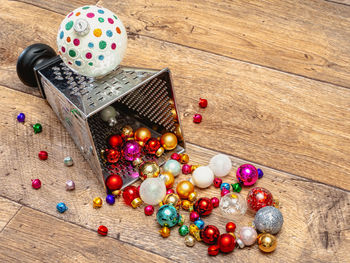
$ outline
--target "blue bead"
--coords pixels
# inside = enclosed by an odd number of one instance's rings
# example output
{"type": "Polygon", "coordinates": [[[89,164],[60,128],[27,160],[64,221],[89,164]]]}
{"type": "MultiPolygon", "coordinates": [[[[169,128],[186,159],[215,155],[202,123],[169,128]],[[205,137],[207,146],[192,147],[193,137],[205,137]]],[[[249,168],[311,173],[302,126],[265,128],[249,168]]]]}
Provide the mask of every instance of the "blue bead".
{"type": "Polygon", "coordinates": [[[56,207],[58,211],[58,212],[63,213],[68,209],[66,205],[62,202],[61,202],[59,203],[58,203],[56,207]]]}
{"type": "Polygon", "coordinates": [[[60,39],[63,39],[64,35],[64,32],[62,30],[60,33],[60,39]]]}
{"type": "Polygon", "coordinates": [[[221,192],[223,189],[224,188],[228,190],[230,190],[230,184],[228,183],[222,183],[220,187],[221,192]]]}
{"type": "Polygon", "coordinates": [[[94,46],[95,45],[91,42],[89,42],[88,45],[89,48],[93,48],[94,46]]]}
{"type": "Polygon", "coordinates": [[[203,220],[199,219],[194,222],[194,223],[200,230],[203,229],[205,224],[203,220]]]}
{"type": "Polygon", "coordinates": [[[77,60],[76,62],[75,60],[75,63],[77,66],[81,66],[81,61],[77,60]]]}
{"type": "Polygon", "coordinates": [[[106,33],[106,34],[108,37],[112,37],[113,36],[113,32],[111,30],[107,30],[106,33]]]}
{"type": "Polygon", "coordinates": [[[102,56],[101,54],[98,58],[99,60],[103,60],[104,58],[103,54],[102,56]]]}
{"type": "Polygon", "coordinates": [[[261,179],[262,178],[264,174],[262,170],[259,168],[257,169],[258,173],[258,179],[261,179]]]}
{"type": "Polygon", "coordinates": [[[106,202],[111,205],[113,205],[115,202],[115,196],[110,194],[111,195],[107,195],[106,198],[106,202]]]}
{"type": "Polygon", "coordinates": [[[19,113],[17,117],[18,122],[24,122],[25,120],[25,114],[23,113],[19,113]]]}
{"type": "Polygon", "coordinates": [[[99,8],[98,13],[103,14],[104,14],[104,11],[100,9],[99,8]]]}

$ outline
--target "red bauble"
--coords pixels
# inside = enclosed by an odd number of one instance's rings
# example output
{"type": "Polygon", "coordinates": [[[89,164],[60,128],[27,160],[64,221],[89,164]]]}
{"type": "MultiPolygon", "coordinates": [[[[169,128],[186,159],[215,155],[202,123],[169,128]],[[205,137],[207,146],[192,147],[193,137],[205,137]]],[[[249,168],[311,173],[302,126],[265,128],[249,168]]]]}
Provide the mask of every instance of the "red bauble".
{"type": "Polygon", "coordinates": [[[226,253],[232,252],[234,250],[236,242],[234,237],[230,234],[223,234],[219,237],[217,245],[219,246],[221,252],[226,253]]]}
{"type": "Polygon", "coordinates": [[[42,160],[47,160],[48,158],[48,153],[45,151],[40,151],[38,154],[39,159],[42,160]]]}
{"type": "Polygon", "coordinates": [[[97,231],[100,235],[105,236],[108,234],[108,228],[105,226],[101,225],[99,226],[97,231]]]}
{"type": "Polygon", "coordinates": [[[218,245],[212,245],[208,247],[208,253],[210,256],[214,256],[218,255],[220,249],[218,245]]]}
{"type": "Polygon", "coordinates": [[[160,141],[155,138],[150,138],[146,143],[144,147],[145,152],[148,154],[156,154],[157,150],[161,147],[161,145],[160,141]]]}
{"type": "Polygon", "coordinates": [[[222,183],[222,179],[220,178],[214,178],[213,183],[214,187],[219,188],[220,188],[220,187],[222,183]]]}
{"type": "Polygon", "coordinates": [[[218,228],[215,226],[211,225],[207,225],[205,228],[200,231],[200,236],[205,243],[208,244],[213,245],[211,244],[216,244],[217,241],[220,236],[220,232],[218,228]]]}
{"type": "Polygon", "coordinates": [[[140,197],[139,195],[139,191],[138,191],[137,187],[133,186],[127,186],[123,191],[123,197],[124,201],[127,205],[131,206],[131,204],[133,200],[140,197]]]}
{"type": "Polygon", "coordinates": [[[196,123],[200,123],[202,121],[202,117],[201,114],[194,114],[193,118],[193,122],[196,123]]]}
{"type": "Polygon", "coordinates": [[[121,146],[123,142],[122,137],[119,135],[114,134],[114,135],[109,136],[108,140],[108,144],[113,148],[117,148],[121,146]]]}
{"type": "Polygon", "coordinates": [[[213,207],[213,208],[217,208],[219,206],[220,202],[220,200],[216,197],[212,197],[211,200],[213,207]]]}
{"type": "Polygon", "coordinates": [[[230,233],[228,232],[234,233],[236,228],[236,227],[235,223],[231,222],[228,222],[226,225],[226,232],[230,233]]]}
{"type": "Polygon", "coordinates": [[[247,196],[247,203],[249,208],[255,211],[257,211],[261,208],[267,206],[272,206],[273,204],[273,197],[271,193],[271,192],[264,188],[260,187],[255,187],[250,190],[247,196]]]}
{"type": "Polygon", "coordinates": [[[106,181],[106,185],[109,190],[112,191],[121,189],[122,185],[123,187],[123,182],[122,177],[116,174],[113,174],[109,176],[106,181]]]}
{"type": "Polygon", "coordinates": [[[111,163],[115,163],[119,161],[121,155],[120,151],[113,149],[106,149],[105,152],[105,156],[108,162],[111,163]]]}
{"type": "Polygon", "coordinates": [[[40,179],[36,179],[32,180],[32,187],[35,189],[39,189],[41,187],[41,183],[40,179]]]}
{"type": "Polygon", "coordinates": [[[205,99],[200,98],[199,102],[199,106],[202,108],[206,108],[208,104],[207,100],[205,99]]]}
{"type": "Polygon", "coordinates": [[[193,211],[191,212],[189,218],[190,216],[190,221],[194,222],[200,218],[200,216],[197,212],[193,211]]]}
{"type": "Polygon", "coordinates": [[[213,206],[211,200],[208,198],[204,197],[197,200],[193,207],[196,212],[201,216],[205,216],[209,215],[212,211],[213,210],[213,206]]]}
{"type": "Polygon", "coordinates": [[[174,153],[171,155],[171,159],[175,160],[179,162],[180,162],[181,157],[178,153],[174,153]]]}

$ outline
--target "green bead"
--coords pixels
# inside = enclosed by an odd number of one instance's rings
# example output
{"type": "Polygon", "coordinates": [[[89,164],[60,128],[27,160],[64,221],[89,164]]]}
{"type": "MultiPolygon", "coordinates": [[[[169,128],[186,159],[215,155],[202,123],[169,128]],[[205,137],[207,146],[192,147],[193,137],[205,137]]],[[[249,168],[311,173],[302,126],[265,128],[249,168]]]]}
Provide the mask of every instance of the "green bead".
{"type": "Polygon", "coordinates": [[[184,225],[182,225],[179,229],[179,233],[181,236],[185,236],[189,233],[189,229],[188,226],[184,225]]]}
{"type": "Polygon", "coordinates": [[[234,183],[236,184],[231,184],[233,191],[238,193],[241,192],[242,188],[242,186],[238,183],[234,183]]]}
{"type": "Polygon", "coordinates": [[[179,218],[178,225],[181,226],[184,224],[184,216],[183,215],[179,215],[179,218]]]}
{"type": "Polygon", "coordinates": [[[40,133],[42,130],[42,125],[39,123],[37,123],[33,125],[33,129],[35,134],[38,133],[40,133]]]}

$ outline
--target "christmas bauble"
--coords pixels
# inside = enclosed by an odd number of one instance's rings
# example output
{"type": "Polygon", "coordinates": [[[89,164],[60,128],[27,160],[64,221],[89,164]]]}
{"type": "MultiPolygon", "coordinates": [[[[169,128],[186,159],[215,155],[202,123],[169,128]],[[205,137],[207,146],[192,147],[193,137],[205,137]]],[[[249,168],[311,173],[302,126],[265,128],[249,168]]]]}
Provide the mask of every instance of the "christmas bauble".
{"type": "Polygon", "coordinates": [[[218,255],[219,251],[220,251],[220,247],[217,245],[212,245],[208,247],[208,253],[210,256],[214,256],[218,255]]]}
{"type": "Polygon", "coordinates": [[[264,232],[273,234],[277,234],[281,229],[284,221],[282,214],[279,209],[276,208],[272,206],[267,206],[258,210],[255,216],[254,220],[254,224],[256,228],[259,232],[264,232]]]}
{"type": "Polygon", "coordinates": [[[171,227],[176,226],[179,220],[179,215],[175,207],[171,205],[164,205],[160,207],[157,213],[157,219],[158,223],[162,226],[171,227]]]}
{"type": "Polygon", "coordinates": [[[205,228],[200,231],[200,235],[204,243],[205,242],[207,244],[216,244],[217,241],[220,235],[220,233],[219,229],[215,226],[211,225],[207,225],[205,228]]]}
{"type": "Polygon", "coordinates": [[[164,171],[158,176],[163,179],[165,183],[167,189],[172,188],[174,183],[175,178],[174,178],[173,174],[169,172],[164,171]]]}
{"type": "Polygon", "coordinates": [[[144,151],[148,154],[154,154],[152,155],[156,154],[157,150],[161,147],[160,141],[155,138],[150,138],[146,143],[144,147],[144,151]]]}
{"type": "Polygon", "coordinates": [[[144,211],[145,215],[149,216],[153,214],[154,212],[154,207],[151,205],[147,205],[149,206],[145,206],[144,211]]]}
{"type": "Polygon", "coordinates": [[[122,137],[119,135],[115,134],[108,137],[108,144],[113,148],[117,148],[121,146],[123,142],[122,137]]]}
{"type": "Polygon", "coordinates": [[[200,188],[206,188],[210,186],[213,182],[214,179],[214,175],[211,169],[207,166],[201,166],[199,167],[193,171],[192,178],[194,185],[200,188]]]}
{"type": "Polygon", "coordinates": [[[193,192],[194,192],[194,187],[192,183],[188,181],[182,181],[178,183],[176,187],[176,191],[180,198],[183,199],[188,199],[189,195],[193,192]]]}
{"type": "Polygon", "coordinates": [[[173,193],[165,195],[164,199],[163,200],[163,204],[166,205],[172,205],[177,209],[179,208],[181,204],[181,200],[179,196],[177,194],[173,193]]]}
{"type": "Polygon", "coordinates": [[[267,253],[271,252],[275,250],[277,245],[277,241],[276,237],[268,233],[262,233],[264,234],[260,234],[258,238],[258,246],[260,250],[267,253]]]}
{"type": "Polygon", "coordinates": [[[139,173],[142,179],[153,178],[158,176],[160,171],[160,169],[156,162],[152,161],[147,161],[143,163],[139,166],[139,173]]]}
{"type": "Polygon", "coordinates": [[[177,144],[177,138],[175,134],[171,133],[166,133],[162,135],[160,140],[161,144],[164,148],[166,150],[172,150],[176,148],[177,144]]]}
{"type": "Polygon", "coordinates": [[[142,128],[137,129],[134,134],[134,137],[135,141],[140,142],[142,142],[144,144],[151,138],[151,134],[150,130],[144,127],[140,127],[142,128]]]}
{"type": "Polygon", "coordinates": [[[257,211],[263,207],[268,206],[272,206],[273,204],[273,197],[271,193],[271,192],[264,188],[260,187],[254,187],[256,188],[252,188],[248,193],[247,198],[247,203],[250,209],[254,210],[252,211],[257,211]]]}
{"type": "Polygon", "coordinates": [[[124,201],[127,205],[131,206],[133,205],[132,202],[134,202],[135,199],[140,198],[139,192],[137,188],[138,187],[132,186],[127,186],[123,191],[123,197],[124,201]]]}
{"type": "Polygon", "coordinates": [[[223,154],[218,154],[211,158],[209,165],[210,168],[213,172],[216,177],[223,177],[227,175],[231,171],[232,167],[232,163],[230,159],[227,155],[223,154]]]}
{"type": "Polygon", "coordinates": [[[117,174],[111,174],[106,180],[106,185],[109,190],[112,191],[121,189],[121,188],[123,185],[123,181],[121,177],[117,174]]]}
{"type": "Polygon", "coordinates": [[[246,201],[245,200],[240,194],[236,193],[231,193],[233,194],[227,194],[221,198],[219,207],[223,215],[230,218],[236,216],[236,217],[244,215],[246,213],[247,209],[246,201]]]}
{"type": "Polygon", "coordinates": [[[151,205],[156,205],[158,204],[162,201],[166,194],[166,188],[164,182],[161,178],[147,178],[146,180],[142,182],[139,193],[141,198],[144,203],[151,205]]]}
{"type": "Polygon", "coordinates": [[[199,198],[195,203],[193,207],[194,211],[195,211],[201,216],[205,216],[209,215],[212,211],[213,210],[213,206],[211,201],[209,198],[203,197],[204,198],[199,198]]]}
{"type": "Polygon", "coordinates": [[[181,172],[181,166],[179,162],[175,160],[171,159],[164,164],[163,169],[165,171],[172,173],[174,177],[177,177],[181,172]]]}
{"type": "Polygon", "coordinates": [[[140,157],[140,153],[141,149],[139,144],[135,141],[131,140],[132,141],[128,141],[124,144],[123,151],[123,155],[125,159],[125,160],[129,161],[133,161],[138,158],[140,157]]]}
{"type": "Polygon", "coordinates": [[[243,164],[237,169],[236,176],[239,182],[245,186],[250,186],[254,184],[258,179],[258,172],[256,168],[253,165],[249,164],[243,164]]]}
{"type": "Polygon", "coordinates": [[[239,232],[240,239],[241,239],[245,246],[249,246],[253,245],[256,241],[257,237],[257,233],[255,229],[251,227],[242,227],[239,232]]]}
{"type": "Polygon", "coordinates": [[[230,234],[225,234],[227,233],[220,235],[219,240],[218,238],[218,243],[217,243],[219,247],[221,252],[226,253],[232,252],[234,250],[236,242],[235,243],[235,238],[230,234]]]}
{"type": "Polygon", "coordinates": [[[105,152],[105,157],[109,163],[117,163],[119,160],[121,155],[119,151],[114,149],[106,149],[105,152]]]}

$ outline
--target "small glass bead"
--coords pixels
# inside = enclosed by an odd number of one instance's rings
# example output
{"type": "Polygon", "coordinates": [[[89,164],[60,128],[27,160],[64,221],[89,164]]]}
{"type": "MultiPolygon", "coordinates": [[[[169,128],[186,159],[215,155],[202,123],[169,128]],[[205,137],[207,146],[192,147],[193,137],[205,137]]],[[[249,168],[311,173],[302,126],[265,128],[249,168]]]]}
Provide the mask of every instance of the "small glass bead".
{"type": "Polygon", "coordinates": [[[39,123],[37,123],[33,125],[33,129],[35,134],[42,132],[42,125],[39,123]]]}
{"type": "Polygon", "coordinates": [[[224,188],[228,190],[230,190],[230,184],[228,183],[222,183],[220,186],[220,188],[221,192],[224,188]]]}
{"type": "Polygon", "coordinates": [[[199,230],[203,229],[205,224],[203,220],[199,219],[194,222],[194,224],[199,228],[197,229],[201,229],[199,230]]]}
{"type": "Polygon", "coordinates": [[[262,178],[264,174],[262,170],[259,168],[257,169],[258,173],[258,179],[261,179],[262,178]]]}
{"type": "Polygon", "coordinates": [[[56,207],[58,212],[63,213],[68,209],[66,205],[64,204],[66,203],[61,202],[59,203],[58,203],[56,207]]]}
{"type": "Polygon", "coordinates": [[[25,120],[25,114],[23,113],[19,113],[17,117],[18,122],[24,122],[25,120]]]}
{"type": "Polygon", "coordinates": [[[185,236],[189,233],[189,229],[187,225],[182,225],[179,229],[179,233],[181,236],[185,236]]]}
{"type": "Polygon", "coordinates": [[[64,158],[64,165],[68,167],[73,165],[74,163],[72,157],[68,157],[70,156],[64,158]]]}
{"type": "Polygon", "coordinates": [[[237,192],[237,193],[241,192],[242,188],[241,184],[237,183],[233,184],[231,184],[233,192],[237,192]]]}

